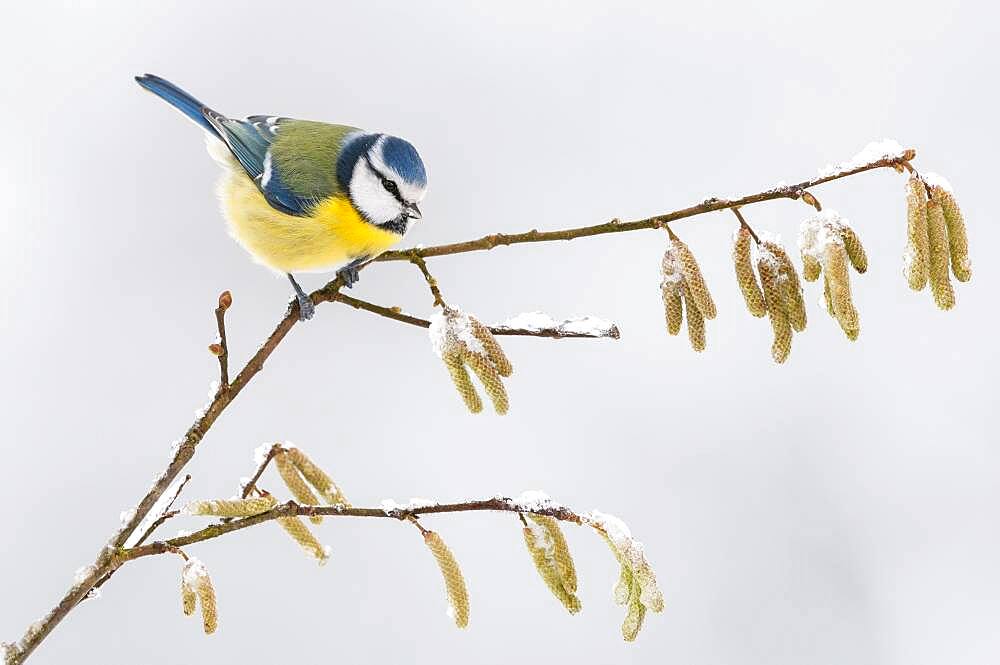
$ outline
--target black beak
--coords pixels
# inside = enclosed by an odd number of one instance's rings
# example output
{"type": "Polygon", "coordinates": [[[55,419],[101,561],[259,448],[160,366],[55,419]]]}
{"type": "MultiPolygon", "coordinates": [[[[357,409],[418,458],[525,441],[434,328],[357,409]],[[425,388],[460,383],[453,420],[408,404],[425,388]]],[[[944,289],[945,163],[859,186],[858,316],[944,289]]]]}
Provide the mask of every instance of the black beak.
{"type": "Polygon", "coordinates": [[[404,208],[404,213],[408,218],[415,219],[422,219],[422,214],[417,204],[415,203],[406,203],[404,208]]]}

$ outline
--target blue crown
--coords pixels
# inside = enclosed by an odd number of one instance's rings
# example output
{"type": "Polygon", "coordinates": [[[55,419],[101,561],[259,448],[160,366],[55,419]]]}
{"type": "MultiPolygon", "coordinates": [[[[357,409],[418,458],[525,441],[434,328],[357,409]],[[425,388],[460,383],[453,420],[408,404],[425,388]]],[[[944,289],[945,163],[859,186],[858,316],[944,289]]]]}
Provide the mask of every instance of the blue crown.
{"type": "Polygon", "coordinates": [[[421,187],[426,186],[426,174],[424,165],[415,148],[406,140],[392,136],[387,136],[382,146],[382,154],[385,164],[394,170],[408,183],[421,187]]]}

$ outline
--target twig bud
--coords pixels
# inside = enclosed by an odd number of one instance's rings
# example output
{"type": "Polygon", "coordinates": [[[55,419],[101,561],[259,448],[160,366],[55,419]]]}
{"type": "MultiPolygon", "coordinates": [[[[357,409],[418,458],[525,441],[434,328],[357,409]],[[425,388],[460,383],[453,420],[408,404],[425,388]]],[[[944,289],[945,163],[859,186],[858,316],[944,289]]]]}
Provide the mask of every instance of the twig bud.
{"type": "Polygon", "coordinates": [[[218,301],[218,305],[220,309],[227,310],[232,304],[233,300],[232,295],[230,291],[226,290],[220,294],[218,301]]]}
{"type": "Polygon", "coordinates": [[[469,618],[469,598],[464,578],[455,558],[440,536],[434,531],[424,531],[423,535],[425,543],[433,555],[444,579],[449,606],[448,614],[453,618],[457,627],[462,628],[467,627],[469,618]]]}
{"type": "Polygon", "coordinates": [[[208,350],[209,350],[211,354],[217,357],[221,356],[223,353],[223,347],[218,343],[213,343],[208,346],[208,350]]]}

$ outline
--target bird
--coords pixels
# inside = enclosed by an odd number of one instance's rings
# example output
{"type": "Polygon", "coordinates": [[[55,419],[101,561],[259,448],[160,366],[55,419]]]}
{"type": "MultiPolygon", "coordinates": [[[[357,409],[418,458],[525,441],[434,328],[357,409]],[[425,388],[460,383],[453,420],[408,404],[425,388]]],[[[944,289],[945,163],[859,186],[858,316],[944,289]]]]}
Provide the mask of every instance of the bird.
{"type": "Polygon", "coordinates": [[[311,319],[314,313],[314,305],[297,281],[293,273],[335,271],[348,288],[355,285],[360,267],[399,242],[422,215],[419,205],[426,195],[427,179],[423,161],[412,143],[393,135],[366,131],[352,126],[265,115],[252,115],[243,120],[229,118],[210,108],[170,81],[150,73],[135,77],[136,82],[174,107],[204,130],[209,153],[224,169],[218,188],[223,213],[232,236],[259,263],[288,278],[295,293],[301,321],[311,319]]]}

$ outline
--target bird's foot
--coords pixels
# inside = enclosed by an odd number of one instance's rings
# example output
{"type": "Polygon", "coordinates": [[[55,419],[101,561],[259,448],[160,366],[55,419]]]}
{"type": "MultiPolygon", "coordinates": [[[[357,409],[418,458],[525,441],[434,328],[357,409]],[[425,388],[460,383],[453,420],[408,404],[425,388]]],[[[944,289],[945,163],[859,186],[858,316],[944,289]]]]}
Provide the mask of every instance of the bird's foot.
{"type": "Polygon", "coordinates": [[[299,310],[299,321],[306,321],[314,317],[315,310],[315,306],[309,297],[304,294],[297,294],[296,298],[299,310]]]}
{"type": "Polygon", "coordinates": [[[347,288],[352,288],[355,283],[359,280],[359,266],[351,264],[337,271],[337,275],[343,282],[347,288]]]}

